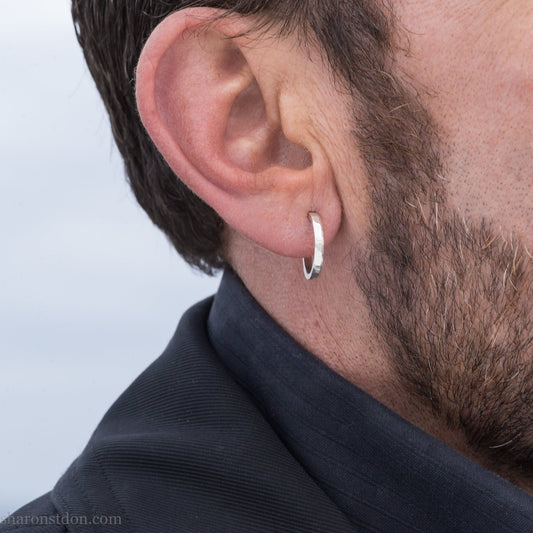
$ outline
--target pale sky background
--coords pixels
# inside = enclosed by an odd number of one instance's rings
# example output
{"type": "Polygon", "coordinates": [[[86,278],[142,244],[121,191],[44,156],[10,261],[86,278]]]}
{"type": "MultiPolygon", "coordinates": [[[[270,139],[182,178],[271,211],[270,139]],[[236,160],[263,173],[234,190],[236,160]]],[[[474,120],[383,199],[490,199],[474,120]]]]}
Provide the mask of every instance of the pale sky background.
{"type": "Polygon", "coordinates": [[[124,179],[120,157],[111,140],[107,117],[85,66],[72,29],[69,0],[0,0],[0,449],[0,518],[49,490],[82,449],[105,411],[128,385],[165,348],[185,308],[215,291],[219,281],[191,272],[136,203],[124,179]]]}

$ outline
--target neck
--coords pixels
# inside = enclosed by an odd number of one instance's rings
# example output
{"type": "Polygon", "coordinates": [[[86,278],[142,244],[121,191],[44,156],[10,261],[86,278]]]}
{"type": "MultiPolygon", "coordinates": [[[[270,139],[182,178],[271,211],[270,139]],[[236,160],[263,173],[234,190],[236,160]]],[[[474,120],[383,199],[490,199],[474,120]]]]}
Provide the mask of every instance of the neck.
{"type": "MultiPolygon", "coordinates": [[[[447,424],[419,401],[403,387],[391,362],[391,358],[371,320],[365,298],[354,280],[345,248],[335,251],[335,245],[330,246],[326,252],[324,269],[318,279],[310,281],[304,279],[301,260],[279,257],[247,241],[239,247],[239,253],[231,253],[231,262],[249,291],[274,320],[301,345],[333,370],[409,422],[490,470],[497,471],[494,464],[490,464],[472,450],[462,432],[450,429],[447,424]]],[[[504,472],[497,472],[514,484],[533,495],[533,483],[528,480],[522,480],[504,472]]]]}

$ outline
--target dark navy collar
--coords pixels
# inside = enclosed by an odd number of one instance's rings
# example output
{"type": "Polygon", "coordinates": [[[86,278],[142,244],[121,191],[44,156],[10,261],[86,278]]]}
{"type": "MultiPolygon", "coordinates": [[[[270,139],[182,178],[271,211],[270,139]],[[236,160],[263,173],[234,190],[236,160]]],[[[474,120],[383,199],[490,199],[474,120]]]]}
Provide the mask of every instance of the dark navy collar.
{"type": "Polygon", "coordinates": [[[209,337],[218,355],[237,380],[250,394],[286,446],[336,505],[357,525],[363,524],[367,531],[469,531],[533,531],[533,498],[526,493],[406,421],[336,373],[299,345],[268,316],[232,271],[226,270],[208,319],[209,337]]]}

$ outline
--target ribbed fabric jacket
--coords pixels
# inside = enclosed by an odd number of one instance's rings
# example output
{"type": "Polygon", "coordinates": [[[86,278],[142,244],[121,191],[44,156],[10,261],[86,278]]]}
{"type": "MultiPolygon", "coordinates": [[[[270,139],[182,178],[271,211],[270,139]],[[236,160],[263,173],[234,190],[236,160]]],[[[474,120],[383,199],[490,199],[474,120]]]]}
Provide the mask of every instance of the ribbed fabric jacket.
{"type": "Polygon", "coordinates": [[[338,533],[358,531],[479,532],[533,532],[533,498],[400,418],[307,353],[270,319],[231,271],[226,272],[217,296],[200,303],[186,313],[165,352],[119,397],[100,423],[82,454],[73,462],[51,492],[24,507],[0,525],[0,533],[121,532],[158,533],[180,532],[215,533],[309,532],[338,533]]]}

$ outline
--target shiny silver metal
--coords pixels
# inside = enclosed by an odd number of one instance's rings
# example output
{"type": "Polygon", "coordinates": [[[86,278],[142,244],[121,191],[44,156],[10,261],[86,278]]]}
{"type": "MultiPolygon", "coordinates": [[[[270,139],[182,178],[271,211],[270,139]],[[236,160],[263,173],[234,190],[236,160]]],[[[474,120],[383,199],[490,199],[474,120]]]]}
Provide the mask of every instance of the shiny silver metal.
{"type": "Polygon", "coordinates": [[[316,279],[319,275],[323,266],[324,246],[324,235],[321,220],[318,214],[313,212],[309,212],[308,217],[311,222],[313,227],[315,243],[314,250],[314,254],[311,267],[312,268],[308,269],[305,257],[303,260],[303,267],[305,276],[307,280],[316,279]]]}

